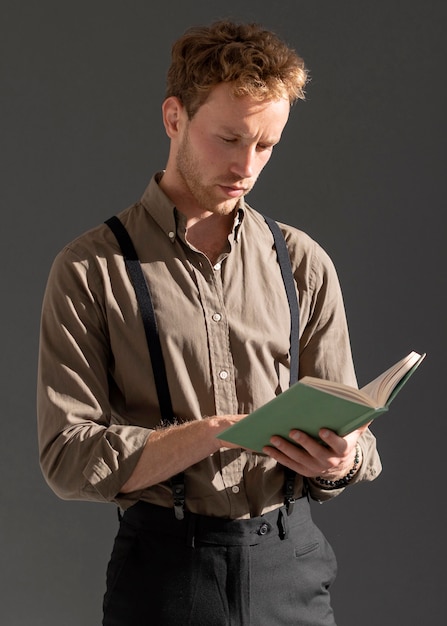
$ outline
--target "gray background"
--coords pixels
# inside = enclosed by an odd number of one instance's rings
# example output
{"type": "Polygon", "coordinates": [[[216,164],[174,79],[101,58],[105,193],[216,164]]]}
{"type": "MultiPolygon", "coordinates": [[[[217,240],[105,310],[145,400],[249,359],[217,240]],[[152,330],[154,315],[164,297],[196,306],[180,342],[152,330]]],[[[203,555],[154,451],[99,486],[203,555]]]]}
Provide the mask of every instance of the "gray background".
{"type": "Polygon", "coordinates": [[[359,382],[363,384],[412,349],[429,353],[426,361],[390,411],[374,424],[385,469],[377,482],[351,490],[332,503],[315,507],[314,515],[335,547],[341,569],[332,595],[340,626],[445,624],[445,511],[442,501],[446,484],[445,445],[445,316],[446,258],[445,229],[446,11],[444,1],[419,0],[370,2],[355,0],[242,2],[178,1],[165,2],[97,0],[75,2],[2,0],[0,20],[2,208],[1,406],[0,567],[1,621],[6,626],[99,626],[106,564],[117,525],[114,506],[60,501],[48,489],[38,467],[35,420],[35,376],[41,298],[52,258],[67,241],[138,199],[153,171],[164,166],[168,145],[161,122],[160,109],[171,42],[188,26],[225,16],[260,22],[276,30],[304,56],[312,75],[306,102],[296,105],[282,141],[249,200],[259,209],[308,231],[329,251],[337,266],[344,291],[359,382]]]}

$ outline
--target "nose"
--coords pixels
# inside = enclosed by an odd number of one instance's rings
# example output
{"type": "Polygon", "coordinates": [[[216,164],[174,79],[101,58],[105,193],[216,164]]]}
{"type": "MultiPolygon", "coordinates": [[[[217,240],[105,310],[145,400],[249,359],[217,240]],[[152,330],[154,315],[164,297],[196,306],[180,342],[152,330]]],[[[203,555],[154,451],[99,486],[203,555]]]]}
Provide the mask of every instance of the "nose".
{"type": "Polygon", "coordinates": [[[231,171],[241,179],[254,177],[256,173],[256,153],[255,149],[251,147],[240,147],[234,155],[234,158],[231,167],[231,171]]]}

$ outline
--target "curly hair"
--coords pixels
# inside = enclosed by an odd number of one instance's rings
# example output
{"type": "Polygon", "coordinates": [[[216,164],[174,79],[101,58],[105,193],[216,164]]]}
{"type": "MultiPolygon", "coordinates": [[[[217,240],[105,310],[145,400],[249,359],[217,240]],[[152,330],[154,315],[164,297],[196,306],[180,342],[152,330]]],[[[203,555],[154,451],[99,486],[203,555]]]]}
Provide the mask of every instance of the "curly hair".
{"type": "Polygon", "coordinates": [[[175,96],[181,101],[191,119],[206,100],[212,88],[221,82],[232,83],[232,94],[237,97],[248,96],[258,100],[288,98],[291,104],[298,99],[304,99],[304,89],[308,75],[303,59],[274,33],[256,24],[239,24],[224,20],[220,20],[207,27],[191,27],[172,46],[171,64],[167,76],[166,97],[175,96]]]}

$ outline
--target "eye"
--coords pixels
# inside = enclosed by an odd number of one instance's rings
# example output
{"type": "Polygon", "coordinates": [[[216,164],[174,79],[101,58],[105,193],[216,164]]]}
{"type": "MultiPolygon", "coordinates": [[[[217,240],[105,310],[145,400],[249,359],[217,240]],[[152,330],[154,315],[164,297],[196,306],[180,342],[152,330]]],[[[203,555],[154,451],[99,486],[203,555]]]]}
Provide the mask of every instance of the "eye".
{"type": "Polygon", "coordinates": [[[238,140],[234,138],[222,137],[221,136],[221,140],[225,143],[230,144],[230,143],[234,143],[238,140]]]}
{"type": "Polygon", "coordinates": [[[275,144],[257,144],[257,150],[260,151],[270,151],[270,153],[273,149],[275,144]]]}

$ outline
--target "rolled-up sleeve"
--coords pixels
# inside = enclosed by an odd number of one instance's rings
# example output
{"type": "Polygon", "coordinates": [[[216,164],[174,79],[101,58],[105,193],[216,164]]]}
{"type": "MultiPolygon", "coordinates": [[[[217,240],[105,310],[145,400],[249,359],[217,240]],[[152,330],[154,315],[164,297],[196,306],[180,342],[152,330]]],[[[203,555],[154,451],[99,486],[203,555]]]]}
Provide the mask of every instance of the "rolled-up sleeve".
{"type": "MultiPolygon", "coordinates": [[[[289,244],[292,251],[292,258],[298,257],[299,261],[295,271],[295,278],[300,289],[300,302],[302,331],[300,347],[300,377],[309,376],[340,382],[357,388],[357,381],[352,357],[348,327],[342,292],[336,270],[332,261],[325,251],[315,242],[310,242],[306,236],[309,247],[306,255],[297,254],[293,239],[289,244]]],[[[374,480],[381,473],[382,467],[374,435],[368,430],[358,439],[362,450],[362,464],[349,485],[374,480]]],[[[323,488],[315,481],[309,480],[310,496],[321,502],[335,497],[344,491],[344,488],[328,490],[323,488]]]]}
{"type": "Polygon", "coordinates": [[[151,430],[146,428],[114,422],[109,398],[110,366],[111,354],[100,275],[96,270],[94,257],[80,257],[68,246],[56,258],[51,269],[43,301],[40,338],[37,395],[38,432],[41,467],[47,482],[59,497],[66,499],[113,501],[132,472],[151,430]]]}

